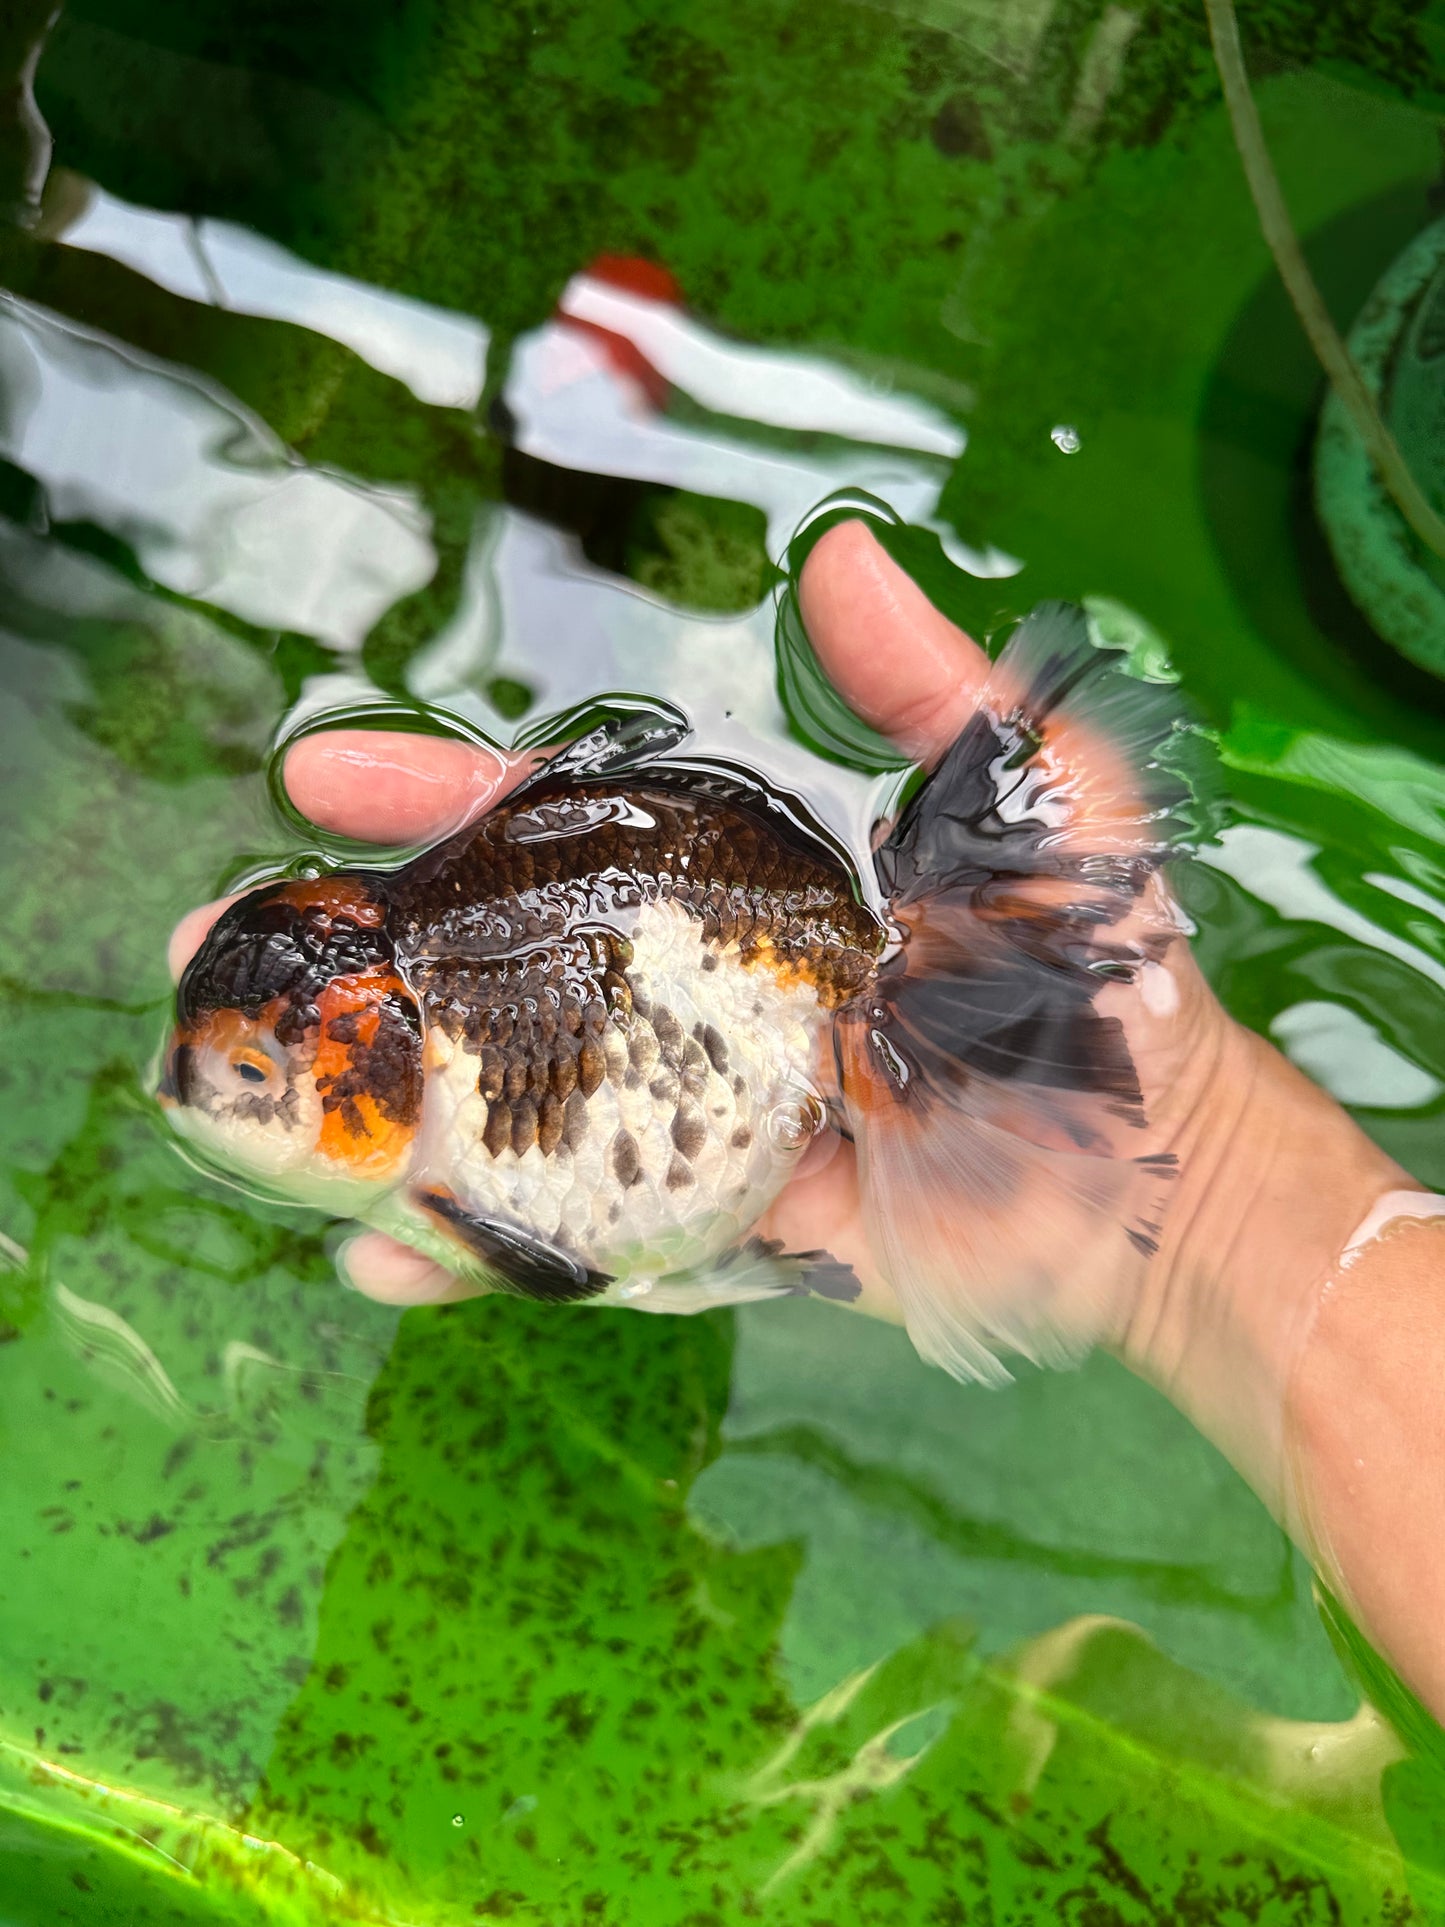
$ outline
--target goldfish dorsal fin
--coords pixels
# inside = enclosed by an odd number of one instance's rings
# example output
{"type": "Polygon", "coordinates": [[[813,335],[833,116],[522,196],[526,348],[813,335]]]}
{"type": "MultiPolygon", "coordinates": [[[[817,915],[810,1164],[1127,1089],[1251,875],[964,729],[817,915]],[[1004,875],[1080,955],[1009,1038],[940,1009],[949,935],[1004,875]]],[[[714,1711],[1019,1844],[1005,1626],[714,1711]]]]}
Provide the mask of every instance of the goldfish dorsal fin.
{"type": "Polygon", "coordinates": [[[650,765],[675,752],[691,735],[691,725],[681,711],[659,701],[642,708],[628,698],[606,698],[548,722],[545,733],[549,741],[571,737],[527,782],[511,793],[514,800],[557,785],[603,780],[650,765]]]}

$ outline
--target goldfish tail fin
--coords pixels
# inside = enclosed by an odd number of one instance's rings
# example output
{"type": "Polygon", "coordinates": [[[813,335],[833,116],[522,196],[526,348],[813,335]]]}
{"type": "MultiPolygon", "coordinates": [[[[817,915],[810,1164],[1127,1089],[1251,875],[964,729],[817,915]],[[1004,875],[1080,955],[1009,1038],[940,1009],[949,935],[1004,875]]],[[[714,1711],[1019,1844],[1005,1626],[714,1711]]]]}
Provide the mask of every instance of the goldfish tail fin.
{"type": "Polygon", "coordinates": [[[963,1379],[1006,1381],[1005,1353],[1052,1365],[1071,1363],[1114,1328],[1133,1273],[1155,1250],[1177,1167],[1168,1152],[1149,1148],[1148,1115],[1124,1023],[1112,1008],[1183,929],[1155,875],[1187,837],[1190,788],[1170,753],[1187,725],[1174,687],[1130,675],[1117,653],[1095,646],[1084,611],[1052,602],[1024,621],[992,668],[971,721],[905,810],[875,858],[881,887],[904,939],[867,995],[839,1014],[836,1048],[876,1255],[898,1294],[917,1349],[963,1379]]]}

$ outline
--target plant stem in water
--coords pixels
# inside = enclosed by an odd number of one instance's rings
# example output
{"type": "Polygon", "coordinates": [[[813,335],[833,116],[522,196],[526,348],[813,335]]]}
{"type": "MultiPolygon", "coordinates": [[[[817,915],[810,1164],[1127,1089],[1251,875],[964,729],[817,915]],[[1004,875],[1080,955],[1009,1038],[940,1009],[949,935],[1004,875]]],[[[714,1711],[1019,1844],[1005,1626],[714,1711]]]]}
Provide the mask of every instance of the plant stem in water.
{"type": "Polygon", "coordinates": [[[1307,264],[1268,153],[1243,58],[1233,0],[1204,0],[1217,67],[1237,146],[1263,234],[1304,331],[1334,391],[1348,413],[1387,492],[1414,533],[1434,553],[1445,559],[1445,522],[1424,497],[1376,403],[1331,318],[1307,264]]]}

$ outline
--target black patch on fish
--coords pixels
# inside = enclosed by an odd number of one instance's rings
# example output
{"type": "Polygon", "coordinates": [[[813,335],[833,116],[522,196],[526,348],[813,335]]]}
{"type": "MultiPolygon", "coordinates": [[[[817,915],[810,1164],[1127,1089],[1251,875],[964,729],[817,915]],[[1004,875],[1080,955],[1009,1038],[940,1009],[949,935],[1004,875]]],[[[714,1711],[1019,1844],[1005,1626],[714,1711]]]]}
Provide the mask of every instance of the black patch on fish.
{"type": "Polygon", "coordinates": [[[193,1081],[195,1052],[192,1046],[182,1043],[176,1046],[170,1056],[158,1087],[158,1095],[184,1105],[192,1104],[195,1100],[193,1081]]]}
{"type": "Polygon", "coordinates": [[[706,1024],[702,1029],[701,1040],[713,1068],[719,1076],[725,1076],[729,1066],[729,1056],[727,1044],[722,1035],[712,1024],[706,1024]]]}
{"type": "Polygon", "coordinates": [[[808,1293],[841,1303],[853,1303],[862,1295],[862,1284],[853,1268],[821,1249],[797,1254],[797,1262],[803,1267],[801,1283],[808,1293]]]}
{"type": "Polygon", "coordinates": [[[680,1069],[685,1043],[685,1034],[678,1018],[668,1007],[659,1004],[654,1007],[652,1025],[663,1062],[674,1071],[680,1069]]]}
{"type": "Polygon", "coordinates": [[[779,967],[796,968],[816,983],[821,1000],[834,1009],[864,986],[885,940],[881,923],[859,899],[854,873],[842,854],[796,799],[781,800],[712,768],[672,767],[651,761],[611,781],[596,779],[585,755],[578,764],[562,756],[479,821],[383,879],[399,963],[419,982],[468,964],[515,977],[521,959],[558,959],[576,988],[600,996],[604,1011],[631,1008],[626,939],[618,927],[640,905],[668,900],[698,920],[705,941],[750,943],[779,967]]]}
{"type": "Polygon", "coordinates": [[[574,1152],[581,1148],[587,1136],[588,1124],[587,1101],[580,1089],[573,1091],[566,1101],[564,1108],[562,1141],[569,1150],[574,1152]]]}
{"type": "Polygon", "coordinates": [[[688,1038],[685,1042],[683,1063],[681,1073],[682,1087],[689,1098],[698,1099],[706,1092],[708,1080],[708,1066],[705,1051],[696,1039],[688,1038]]]}
{"type": "Polygon", "coordinates": [[[693,1104],[680,1104],[675,1114],[671,1127],[672,1142],[682,1157],[690,1163],[694,1162],[706,1142],[707,1130],[706,1121],[700,1109],[693,1104]]]}
{"type": "Polygon", "coordinates": [[[775,1276],[778,1296],[816,1295],[838,1302],[853,1302],[861,1295],[862,1285],[851,1267],[820,1248],[797,1253],[788,1253],[781,1240],[768,1239],[755,1233],[724,1253],[715,1261],[715,1275],[744,1274],[762,1267],[775,1276]]]}
{"type": "Polygon", "coordinates": [[[538,1134],[538,1114],[535,1102],[524,1094],[511,1108],[511,1146],[515,1154],[520,1157],[536,1143],[538,1134]]]}
{"type": "MultiPolygon", "coordinates": [[[[382,924],[354,921],[343,906],[299,902],[293,885],[269,885],[250,893],[223,912],[184,971],[177,993],[177,1016],[182,1027],[190,1027],[216,1009],[235,1009],[252,1018],[279,997],[289,1006],[275,1029],[282,1044],[293,1043],[316,1018],[316,998],[335,977],[369,973],[394,961],[391,939],[382,924]]],[[[347,880],[368,884],[358,873],[347,880]]]]}
{"type": "Polygon", "coordinates": [[[682,711],[657,701],[652,709],[614,710],[568,744],[513,793],[520,798],[546,794],[563,783],[615,776],[628,769],[637,769],[678,749],[691,734],[691,727],[682,711]]]}
{"type": "Polygon", "coordinates": [[[951,1064],[1004,1082],[1019,1080],[1039,1087],[1095,1093],[1108,1099],[1111,1112],[1135,1127],[1145,1123],[1138,1076],[1119,1020],[1099,1015],[1092,1006],[1102,984],[1081,967],[1075,975],[1017,948],[1005,959],[996,959],[993,970],[960,956],[957,976],[905,978],[889,998],[899,1019],[895,1036],[906,1037],[912,1048],[906,1053],[936,1086],[959,1080],[951,1064]]]}
{"type": "MultiPolygon", "coordinates": [[[[642,1076],[649,1073],[660,1057],[660,1048],[653,1029],[645,1023],[633,1026],[628,1035],[627,1042],[630,1066],[642,1076]]],[[[634,996],[634,1011],[636,1005],[634,996]]]]}
{"type": "Polygon", "coordinates": [[[363,1013],[344,1013],[330,1020],[326,1027],[328,1036],[350,1047],[350,1068],[336,1079],[317,1079],[317,1089],[323,1094],[323,1109],[327,1111],[363,1095],[371,1097],[383,1119],[406,1126],[415,1125],[421,1114],[424,1080],[421,1063],[417,1012],[409,998],[390,992],[374,1008],[375,1026],[370,1045],[361,1042],[359,1028],[363,1013]]]}
{"type": "MultiPolygon", "coordinates": [[[[1177,699],[1167,687],[1122,677],[1113,653],[1093,647],[1083,611],[1045,603],[1029,617],[1005,652],[1029,669],[1018,711],[1000,719],[983,709],[973,716],[875,855],[878,883],[897,910],[915,906],[928,933],[927,964],[915,968],[906,945],[867,995],[874,1052],[907,1102],[954,1101],[971,1077],[1100,1099],[1099,1113],[1138,1128],[1146,1123],[1140,1086],[1122,1026],[1094,1008],[1105,984],[1134,976],[1140,952],[1108,934],[1128,916],[1167,849],[1167,834],[1135,854],[1082,848],[1079,839],[1061,840],[1046,808],[1049,780],[1034,760],[1059,713],[1097,715],[1101,737],[1112,742],[1121,715],[1127,720],[1124,750],[1140,793],[1140,826],[1162,820],[1188,790],[1150,759],[1178,725],[1177,699]],[[1004,809],[1004,800],[1030,779],[1038,793],[1023,809],[1004,809]]],[[[1078,1119],[1063,1126],[1079,1142],[1078,1119]]]]}
{"type": "Polygon", "coordinates": [[[508,1293],[544,1303],[558,1304],[584,1301],[605,1291],[611,1280],[607,1274],[594,1271],[564,1251],[520,1229],[471,1214],[448,1192],[435,1189],[414,1193],[417,1204],[447,1225],[469,1251],[478,1258],[508,1293]]]}
{"type": "Polygon", "coordinates": [[[624,1188],[630,1188],[641,1180],[641,1161],[639,1147],[630,1133],[624,1129],[619,1129],[614,1137],[611,1148],[612,1164],[615,1175],[624,1188]]]}

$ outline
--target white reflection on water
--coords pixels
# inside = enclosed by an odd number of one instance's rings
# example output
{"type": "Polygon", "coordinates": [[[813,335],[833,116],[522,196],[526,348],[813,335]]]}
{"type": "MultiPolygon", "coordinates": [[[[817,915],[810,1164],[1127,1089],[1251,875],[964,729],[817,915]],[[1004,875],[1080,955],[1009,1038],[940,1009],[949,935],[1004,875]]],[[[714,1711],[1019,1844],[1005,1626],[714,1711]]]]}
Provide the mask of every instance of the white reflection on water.
{"type": "Polygon", "coordinates": [[[936,508],[943,477],[940,465],[897,453],[849,447],[828,455],[786,451],[737,439],[712,423],[705,432],[659,414],[630,380],[615,369],[605,346],[593,337],[553,322],[517,342],[504,397],[517,423],[516,444],[527,454],[555,465],[608,476],[652,482],[760,506],[767,518],[769,550],[777,554],[806,514],[821,498],[846,486],[865,490],[890,502],[907,521],[927,521],[936,508]]]}
{"type": "Polygon", "coordinates": [[[977,576],[1010,575],[1022,565],[999,550],[970,548],[936,515],[942,489],[966,440],[963,429],[945,414],[913,396],[880,393],[871,383],[821,357],[736,343],[714,334],[669,303],[622,291],[585,274],[569,282],[556,318],[517,341],[504,392],[520,449],[539,460],[589,473],[649,482],[756,505],[766,515],[770,553],[778,555],[809,511],[823,498],[843,488],[878,495],[906,520],[936,528],[954,559],[977,576]],[[599,329],[628,343],[645,366],[710,416],[693,424],[661,412],[639,379],[620,362],[599,329]],[[790,437],[817,436],[818,446],[788,445],[790,437]],[[772,439],[742,426],[765,423],[772,439]]]}
{"type": "Polygon", "coordinates": [[[151,578],[176,593],[206,601],[258,626],[297,630],[342,649],[356,648],[386,609],[430,580],[436,561],[426,512],[412,491],[367,484],[301,464],[265,423],[217,385],[27,302],[0,294],[0,452],[41,484],[50,520],[92,522],[128,543],[151,578]]]}
{"type": "Polygon", "coordinates": [[[1437,950],[1445,943],[1445,902],[1416,884],[1384,872],[1367,872],[1364,878],[1366,882],[1405,903],[1424,912],[1429,920],[1426,926],[1415,925],[1417,932],[1437,950]]]}
{"type": "Polygon", "coordinates": [[[737,615],[715,618],[679,610],[586,560],[574,538],[516,509],[502,507],[478,517],[467,559],[462,592],[454,616],[412,664],[407,682],[419,698],[459,710],[484,727],[496,720],[473,693],[486,676],[517,676],[536,693],[538,712],[562,709],[610,688],[642,689],[680,703],[692,714],[727,710],[762,736],[780,735],[786,724],[774,683],[772,602],[737,615]]]}
{"type": "Polygon", "coordinates": [[[484,387],[489,331],[481,321],[314,266],[261,235],[226,221],[138,207],[87,183],[84,212],[56,238],[70,247],[106,255],[184,299],[245,315],[294,323],[346,346],[377,371],[401,381],[421,402],[446,408],[475,408],[484,387]]]}
{"type": "MultiPolygon", "coordinates": [[[[1200,849],[1198,860],[1225,874],[1288,920],[1320,922],[1371,948],[1394,957],[1434,983],[1445,988],[1445,965],[1422,949],[1398,937],[1339,899],[1311,867],[1320,847],[1264,825],[1237,824],[1224,831],[1217,845],[1200,849]]],[[[1406,887],[1396,880],[1375,876],[1368,879],[1400,896],[1406,887]]]]}
{"type": "Polygon", "coordinates": [[[664,301],[620,289],[588,274],[570,280],[559,303],[562,315],[603,328],[630,341],[657,373],[705,408],[789,430],[809,430],[956,460],[967,440],[963,429],[946,414],[911,396],[881,393],[866,380],[817,356],[782,352],[723,339],[664,301]]]}
{"type": "Polygon", "coordinates": [[[1436,1100],[1445,1086],[1388,1044],[1365,1018],[1345,1005],[1325,1000],[1307,1000],[1281,1011],[1270,1024],[1270,1034],[1292,1062],[1344,1104],[1381,1109],[1404,1110],[1420,1108],[1436,1100]]]}
{"type": "MultiPolygon", "coordinates": [[[[461,715],[486,732],[495,732],[498,720],[479,692],[491,676],[510,676],[526,682],[535,695],[532,716],[565,710],[607,691],[634,691],[670,700],[684,709],[694,727],[691,750],[767,771],[771,781],[804,795],[819,818],[854,848],[866,850],[869,828],[892,785],[820,760],[791,738],[776,685],[772,602],[733,616],[701,616],[678,609],[587,561],[573,538],[515,509],[499,507],[478,517],[468,555],[461,596],[454,617],[408,668],[408,687],[417,698],[461,715]]],[[[334,682],[327,692],[333,702],[341,692],[334,682]]]]}

